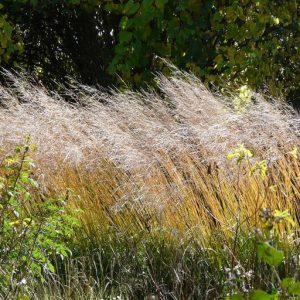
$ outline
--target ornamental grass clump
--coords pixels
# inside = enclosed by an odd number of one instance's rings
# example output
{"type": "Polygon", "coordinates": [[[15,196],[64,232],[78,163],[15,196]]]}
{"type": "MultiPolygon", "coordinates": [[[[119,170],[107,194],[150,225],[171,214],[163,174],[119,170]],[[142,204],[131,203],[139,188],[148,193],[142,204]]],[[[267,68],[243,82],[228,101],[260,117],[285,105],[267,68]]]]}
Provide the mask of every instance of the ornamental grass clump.
{"type": "Polygon", "coordinates": [[[3,107],[0,111],[0,142],[3,147],[3,157],[12,151],[13,145],[20,142],[25,134],[30,134],[38,149],[32,154],[37,166],[33,174],[40,184],[39,190],[54,200],[68,190],[72,196],[67,205],[68,211],[81,211],[78,217],[80,225],[68,246],[74,256],[63,261],[57,257],[52,263],[56,270],[43,286],[34,287],[34,295],[39,299],[45,295],[65,299],[95,299],[119,297],[126,299],[220,299],[232,296],[249,298],[256,290],[268,293],[273,289],[282,294],[279,278],[295,278],[291,285],[298,282],[295,270],[299,268],[298,249],[299,199],[299,116],[284,103],[270,99],[266,100],[253,92],[245,93],[248,98],[242,108],[235,106],[241,90],[232,95],[228,92],[226,97],[209,92],[195,76],[174,69],[172,77],[157,76],[159,91],[107,91],[77,84],[71,87],[61,89],[61,94],[50,92],[26,79],[7,73],[11,86],[1,86],[0,91],[3,107]],[[268,211],[274,228],[270,229],[271,235],[266,236],[262,215],[268,211]],[[262,253],[271,250],[277,255],[276,271],[262,253]]]}
{"type": "Polygon", "coordinates": [[[241,144],[270,160],[276,160],[284,155],[284,150],[297,145],[299,133],[299,117],[293,110],[281,101],[266,100],[261,96],[253,93],[252,100],[243,111],[235,109],[233,101],[236,96],[226,97],[211,92],[194,76],[175,69],[171,77],[167,78],[162,75],[158,77],[159,91],[147,91],[135,92],[127,90],[122,92],[115,90],[106,91],[78,84],[61,91],[60,95],[32,83],[27,79],[7,73],[10,83],[9,87],[0,86],[1,102],[5,108],[0,110],[0,139],[4,146],[21,141],[25,133],[30,133],[38,147],[36,158],[41,153],[43,164],[48,164],[53,168],[63,162],[92,168],[104,159],[111,160],[129,170],[154,166],[164,159],[164,154],[173,157],[187,154],[206,163],[226,164],[225,156],[233,149],[241,144]],[[62,95],[70,102],[65,102],[62,95]],[[60,162],[54,161],[60,158],[60,162]]]}

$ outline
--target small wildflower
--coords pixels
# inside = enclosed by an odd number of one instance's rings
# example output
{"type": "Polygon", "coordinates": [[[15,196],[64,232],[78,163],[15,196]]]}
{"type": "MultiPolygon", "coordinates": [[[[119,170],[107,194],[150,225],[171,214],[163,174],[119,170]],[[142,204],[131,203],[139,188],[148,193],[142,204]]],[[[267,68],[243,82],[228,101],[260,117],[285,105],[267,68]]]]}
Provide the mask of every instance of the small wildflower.
{"type": "Polygon", "coordinates": [[[253,157],[253,153],[248,149],[245,148],[243,144],[238,148],[236,149],[232,152],[227,155],[227,159],[232,159],[236,158],[236,161],[238,165],[244,160],[242,159],[249,158],[253,157]]]}

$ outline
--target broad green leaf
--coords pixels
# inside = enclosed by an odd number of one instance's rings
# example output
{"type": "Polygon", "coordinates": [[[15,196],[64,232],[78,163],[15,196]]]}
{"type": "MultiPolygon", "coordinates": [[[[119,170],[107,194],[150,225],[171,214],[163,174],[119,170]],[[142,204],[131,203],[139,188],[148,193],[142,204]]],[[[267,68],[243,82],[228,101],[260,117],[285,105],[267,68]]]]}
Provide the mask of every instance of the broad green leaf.
{"type": "Polygon", "coordinates": [[[290,214],[288,210],[283,211],[275,210],[274,215],[273,215],[276,221],[285,220],[289,222],[292,226],[295,226],[295,223],[290,214]]]}
{"type": "Polygon", "coordinates": [[[227,298],[227,300],[245,300],[245,299],[242,295],[238,294],[235,294],[227,298]]]}
{"type": "Polygon", "coordinates": [[[143,0],[142,3],[142,4],[144,7],[148,7],[152,6],[153,2],[153,0],[143,0]]]}
{"type": "Polygon", "coordinates": [[[30,297],[26,295],[22,295],[18,297],[18,300],[30,300],[30,297]]]}
{"type": "Polygon", "coordinates": [[[296,282],[294,283],[293,283],[288,287],[288,291],[290,294],[300,296],[300,282],[296,282]]]}
{"type": "Polygon", "coordinates": [[[48,261],[47,266],[48,270],[52,273],[56,272],[55,271],[55,269],[53,265],[49,262],[48,261]]]}
{"type": "Polygon", "coordinates": [[[235,22],[235,21],[237,17],[237,12],[235,8],[231,6],[229,6],[226,11],[226,15],[225,16],[227,20],[231,22],[235,22]]]}
{"type": "Polygon", "coordinates": [[[282,287],[284,288],[288,288],[291,284],[295,283],[295,282],[294,278],[284,278],[281,283],[282,287]]]}
{"type": "Polygon", "coordinates": [[[134,2],[134,0],[129,0],[124,7],[123,13],[127,15],[131,15],[135,14],[138,10],[140,6],[139,4],[134,2]]]}
{"type": "Polygon", "coordinates": [[[117,4],[110,2],[106,4],[105,3],[104,9],[107,11],[111,11],[111,12],[115,11],[119,11],[121,6],[121,4],[117,4]]]}
{"type": "Polygon", "coordinates": [[[131,40],[132,38],[132,33],[127,31],[121,31],[119,34],[119,39],[121,43],[125,43],[131,40]]]}
{"type": "Polygon", "coordinates": [[[255,290],[250,293],[250,298],[248,299],[253,300],[274,300],[276,295],[271,295],[261,290],[255,290]]]}
{"type": "Polygon", "coordinates": [[[123,30],[125,30],[128,22],[128,17],[127,16],[123,16],[121,19],[120,24],[120,28],[123,30]]]}
{"type": "Polygon", "coordinates": [[[271,17],[273,18],[271,19],[273,24],[278,25],[280,22],[279,18],[275,17],[271,17]]]}
{"type": "MultiPolygon", "coordinates": [[[[38,0],[30,0],[30,3],[33,7],[36,7],[38,3],[38,0]]],[[[74,1],[74,0],[73,0],[74,1]]],[[[76,0],[75,0],[76,1],[76,0]]]]}
{"type": "Polygon", "coordinates": [[[168,0],[155,0],[155,3],[158,8],[162,9],[164,6],[164,5],[168,3],[168,0]]]}
{"type": "Polygon", "coordinates": [[[258,242],[257,248],[258,246],[258,254],[261,259],[266,263],[272,266],[276,266],[280,264],[283,260],[284,259],[284,255],[283,251],[278,250],[275,248],[271,246],[266,242],[258,242]]]}

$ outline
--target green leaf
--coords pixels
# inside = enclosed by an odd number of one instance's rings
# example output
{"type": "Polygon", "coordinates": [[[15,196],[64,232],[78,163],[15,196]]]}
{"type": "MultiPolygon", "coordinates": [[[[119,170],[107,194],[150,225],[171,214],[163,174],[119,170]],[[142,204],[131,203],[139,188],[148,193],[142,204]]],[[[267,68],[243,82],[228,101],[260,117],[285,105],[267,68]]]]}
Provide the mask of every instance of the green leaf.
{"type": "Polygon", "coordinates": [[[272,17],[271,19],[273,24],[278,25],[280,23],[280,19],[276,17],[272,17]]]}
{"type": "Polygon", "coordinates": [[[131,15],[135,14],[138,10],[140,6],[139,4],[134,2],[133,0],[129,0],[126,4],[123,11],[123,14],[130,15],[131,15]]]}
{"type": "Polygon", "coordinates": [[[47,262],[47,267],[50,272],[53,273],[55,272],[55,269],[53,265],[49,262],[47,262]]]}
{"type": "Polygon", "coordinates": [[[226,11],[226,19],[231,22],[235,22],[235,21],[237,17],[237,12],[235,8],[231,6],[229,6],[226,11]]]}
{"type": "Polygon", "coordinates": [[[160,11],[163,12],[165,5],[168,1],[169,0],[155,0],[155,4],[160,11]]]}
{"type": "Polygon", "coordinates": [[[30,300],[30,297],[26,295],[22,295],[18,297],[18,300],[30,300]]]}
{"type": "Polygon", "coordinates": [[[295,282],[294,278],[284,278],[281,283],[282,287],[284,288],[288,288],[291,284],[295,283],[295,282]]]}
{"type": "Polygon", "coordinates": [[[121,29],[124,30],[125,30],[126,26],[127,26],[128,18],[127,16],[123,16],[121,19],[120,24],[121,29]]]}
{"type": "Polygon", "coordinates": [[[168,2],[168,0],[155,0],[155,4],[158,6],[162,6],[168,2]]]}
{"type": "Polygon", "coordinates": [[[250,293],[250,298],[248,299],[253,300],[274,300],[276,295],[271,295],[261,290],[255,290],[250,293]]]}
{"type": "Polygon", "coordinates": [[[285,220],[289,222],[294,228],[295,224],[295,223],[292,218],[288,210],[283,211],[275,210],[274,215],[273,215],[275,219],[275,221],[285,220]]]}
{"type": "Polygon", "coordinates": [[[266,242],[258,242],[257,246],[258,248],[258,254],[261,259],[266,263],[272,266],[276,266],[280,264],[283,260],[284,259],[284,255],[283,251],[278,250],[271,246],[266,242]]]}
{"type": "Polygon", "coordinates": [[[38,0],[30,0],[30,4],[34,7],[36,7],[38,3],[38,0]]]}
{"type": "Polygon", "coordinates": [[[110,3],[110,2],[106,4],[105,3],[104,9],[107,11],[116,12],[121,10],[122,5],[120,4],[110,3]]]}
{"type": "Polygon", "coordinates": [[[119,39],[121,43],[124,43],[129,42],[132,38],[132,33],[127,31],[121,31],[119,34],[119,39]]]}
{"type": "Polygon", "coordinates": [[[245,300],[245,299],[242,295],[238,294],[235,294],[233,295],[229,297],[228,296],[228,300],[245,300]]]}
{"type": "Polygon", "coordinates": [[[300,296],[300,282],[296,282],[292,284],[288,287],[288,292],[293,295],[297,295],[300,296]]]}

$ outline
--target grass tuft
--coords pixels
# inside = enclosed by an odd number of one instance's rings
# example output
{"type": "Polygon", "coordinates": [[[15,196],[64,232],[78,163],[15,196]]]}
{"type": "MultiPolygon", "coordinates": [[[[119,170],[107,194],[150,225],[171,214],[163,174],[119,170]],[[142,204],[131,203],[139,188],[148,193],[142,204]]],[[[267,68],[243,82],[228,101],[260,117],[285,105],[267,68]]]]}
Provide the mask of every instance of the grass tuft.
{"type": "MultiPolygon", "coordinates": [[[[44,192],[53,197],[70,190],[71,207],[81,208],[80,225],[72,241],[73,257],[64,261],[56,258],[57,272],[35,291],[34,297],[50,299],[222,299],[233,290],[229,277],[238,269],[244,282],[234,287],[247,293],[247,289],[258,287],[270,288],[273,282],[267,265],[258,265],[255,240],[256,230],[262,226],[262,209],[267,208],[271,211],[288,211],[298,227],[299,222],[300,176],[297,148],[299,144],[299,116],[284,103],[252,93],[252,100],[242,109],[236,109],[233,101],[238,95],[221,96],[210,92],[195,76],[176,70],[171,77],[158,76],[159,91],[105,91],[79,85],[63,91],[72,102],[66,103],[60,95],[50,92],[26,79],[7,73],[12,86],[0,88],[0,96],[5,106],[0,111],[0,143],[4,149],[4,154],[11,151],[13,145],[21,142],[25,134],[30,134],[38,149],[32,156],[37,163],[35,174],[44,192]],[[249,149],[244,154],[234,149],[249,149]],[[247,277],[250,271],[260,275],[247,277]]],[[[291,224],[279,223],[278,228],[280,243],[287,259],[279,272],[289,277],[300,266],[296,257],[298,232],[291,224]]]]}

